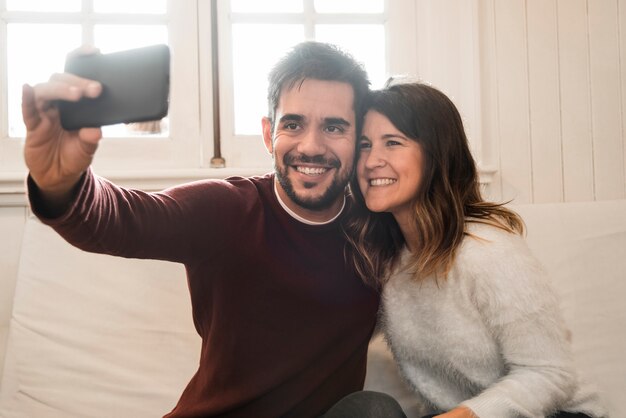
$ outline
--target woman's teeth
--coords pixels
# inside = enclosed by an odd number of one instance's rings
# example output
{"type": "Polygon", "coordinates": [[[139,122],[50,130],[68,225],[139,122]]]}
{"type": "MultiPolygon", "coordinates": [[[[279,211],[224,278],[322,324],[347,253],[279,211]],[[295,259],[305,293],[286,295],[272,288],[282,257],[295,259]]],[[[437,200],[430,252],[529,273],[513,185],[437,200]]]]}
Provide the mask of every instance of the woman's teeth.
{"type": "Polygon", "coordinates": [[[384,178],[386,179],[374,179],[370,180],[370,185],[373,186],[383,186],[392,184],[396,182],[396,180],[394,179],[384,178]]]}

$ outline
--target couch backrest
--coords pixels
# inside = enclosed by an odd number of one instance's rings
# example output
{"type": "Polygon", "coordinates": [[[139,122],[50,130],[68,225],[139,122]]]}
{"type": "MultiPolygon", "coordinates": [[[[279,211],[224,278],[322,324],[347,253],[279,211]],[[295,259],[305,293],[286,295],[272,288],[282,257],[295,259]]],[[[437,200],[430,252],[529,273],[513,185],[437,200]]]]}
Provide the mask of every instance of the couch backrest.
{"type": "Polygon", "coordinates": [[[514,207],[523,217],[528,227],[527,240],[533,251],[546,267],[561,298],[563,314],[572,334],[572,343],[575,359],[583,377],[597,386],[613,418],[626,417],[626,407],[623,401],[623,395],[626,388],[626,276],[626,200],[556,204],[526,205],[514,207]]]}
{"type": "Polygon", "coordinates": [[[172,409],[183,389],[197,368],[200,346],[199,338],[193,327],[187,286],[183,266],[157,261],[135,260],[85,253],[69,245],[50,228],[31,218],[26,223],[6,353],[5,367],[0,388],[0,416],[8,418],[57,417],[151,417],[160,416],[172,409]]]}

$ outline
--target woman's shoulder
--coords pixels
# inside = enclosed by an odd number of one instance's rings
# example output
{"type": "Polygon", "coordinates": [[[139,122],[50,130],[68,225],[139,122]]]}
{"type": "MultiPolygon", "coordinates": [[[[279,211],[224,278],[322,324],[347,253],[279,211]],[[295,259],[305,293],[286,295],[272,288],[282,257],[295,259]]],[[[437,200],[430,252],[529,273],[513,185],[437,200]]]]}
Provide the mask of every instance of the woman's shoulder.
{"type": "Polygon", "coordinates": [[[493,252],[517,250],[522,250],[526,253],[527,247],[524,237],[519,233],[510,231],[499,225],[487,221],[477,220],[468,220],[466,223],[465,234],[461,248],[472,253],[477,252],[493,252]]]}
{"type": "Polygon", "coordinates": [[[506,304],[516,308],[516,313],[534,311],[543,306],[555,304],[554,294],[552,290],[545,270],[537,258],[531,252],[523,236],[494,225],[470,222],[467,228],[467,233],[457,256],[455,273],[467,279],[468,284],[472,284],[476,299],[480,306],[490,306],[494,308],[493,314],[497,315],[499,311],[497,307],[506,304]],[[519,301],[524,301],[520,306],[519,301]]]}
{"type": "Polygon", "coordinates": [[[464,270],[479,273],[509,272],[513,268],[534,269],[541,269],[537,260],[531,252],[523,236],[516,232],[509,231],[500,226],[480,221],[470,221],[466,225],[466,232],[456,257],[457,265],[464,270]]]}

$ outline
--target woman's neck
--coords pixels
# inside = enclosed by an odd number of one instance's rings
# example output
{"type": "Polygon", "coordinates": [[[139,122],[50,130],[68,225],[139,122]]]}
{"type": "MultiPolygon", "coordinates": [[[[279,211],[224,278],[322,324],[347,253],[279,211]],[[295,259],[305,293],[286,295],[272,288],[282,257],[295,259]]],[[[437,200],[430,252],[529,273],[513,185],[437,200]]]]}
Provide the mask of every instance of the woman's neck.
{"type": "Polygon", "coordinates": [[[417,242],[418,232],[414,224],[408,215],[398,214],[394,213],[393,215],[397,222],[404,237],[407,248],[412,252],[417,248],[417,242]]]}

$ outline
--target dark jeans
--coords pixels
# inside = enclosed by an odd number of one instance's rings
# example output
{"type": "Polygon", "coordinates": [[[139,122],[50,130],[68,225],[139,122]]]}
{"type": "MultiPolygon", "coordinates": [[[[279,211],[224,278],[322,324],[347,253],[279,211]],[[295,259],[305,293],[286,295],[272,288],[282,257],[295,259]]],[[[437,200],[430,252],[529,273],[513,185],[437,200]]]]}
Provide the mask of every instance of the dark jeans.
{"type": "Polygon", "coordinates": [[[359,391],[351,394],[343,398],[332,407],[324,414],[319,418],[407,418],[397,401],[392,397],[383,393],[371,391],[359,391]]]}
{"type": "MultiPolygon", "coordinates": [[[[557,413],[550,416],[549,418],[592,418],[587,415],[582,413],[578,413],[564,412],[561,411],[557,413]]],[[[437,414],[433,415],[429,415],[421,418],[431,418],[436,416],[437,414]]]]}

